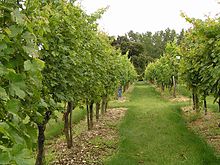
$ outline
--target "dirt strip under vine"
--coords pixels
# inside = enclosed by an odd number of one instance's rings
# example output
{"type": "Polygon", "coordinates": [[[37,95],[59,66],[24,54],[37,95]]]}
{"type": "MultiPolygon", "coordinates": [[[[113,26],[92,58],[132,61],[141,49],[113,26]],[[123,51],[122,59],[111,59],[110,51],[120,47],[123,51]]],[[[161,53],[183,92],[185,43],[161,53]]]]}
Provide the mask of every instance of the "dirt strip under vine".
{"type": "Polygon", "coordinates": [[[107,113],[102,117],[101,117],[99,121],[94,123],[94,127],[93,130],[89,131],[86,130],[86,120],[82,121],[73,128],[74,132],[74,136],[73,141],[74,146],[70,149],[67,149],[66,144],[64,138],[60,138],[53,142],[49,147],[55,155],[56,159],[50,165],[102,165],[104,160],[111,155],[117,150],[119,137],[118,132],[118,126],[122,118],[125,114],[126,110],[125,108],[115,108],[113,109],[108,109],[107,113]]]}

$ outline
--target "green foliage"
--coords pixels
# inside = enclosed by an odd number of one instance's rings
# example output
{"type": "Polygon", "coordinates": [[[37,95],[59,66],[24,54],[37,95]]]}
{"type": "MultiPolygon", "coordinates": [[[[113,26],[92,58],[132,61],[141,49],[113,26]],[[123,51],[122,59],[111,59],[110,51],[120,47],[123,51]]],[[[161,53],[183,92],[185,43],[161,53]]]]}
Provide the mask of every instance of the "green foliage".
{"type": "Polygon", "coordinates": [[[181,33],[181,42],[177,40],[177,44],[167,44],[164,54],[160,59],[155,62],[148,65],[145,72],[145,78],[150,81],[156,83],[161,86],[172,86],[172,76],[174,76],[176,80],[179,76],[184,83],[186,83],[187,87],[191,89],[193,94],[193,101],[195,104],[195,108],[199,111],[198,103],[199,105],[199,95],[201,95],[204,101],[209,94],[215,95],[215,101],[220,98],[220,88],[219,84],[220,80],[220,72],[219,43],[220,43],[219,32],[220,27],[219,18],[208,18],[203,21],[199,19],[190,18],[182,14],[182,15],[187,21],[193,25],[193,28],[189,29],[185,34],[181,33]],[[180,64],[177,63],[179,62],[175,59],[176,55],[180,57],[180,64]]]}
{"type": "Polygon", "coordinates": [[[145,73],[145,79],[151,82],[151,83],[155,83],[160,86],[167,87],[171,87],[173,84],[172,78],[175,77],[175,78],[177,82],[178,77],[179,63],[177,57],[179,55],[178,50],[178,48],[175,42],[167,44],[164,55],[159,59],[154,62],[155,63],[150,63],[147,67],[145,73]]]}
{"type": "Polygon", "coordinates": [[[0,7],[1,16],[0,21],[1,25],[0,42],[0,54],[1,52],[0,61],[0,109],[0,148],[1,164],[16,164],[20,165],[25,164],[33,164],[33,158],[31,152],[36,141],[36,130],[29,116],[33,116],[34,111],[30,111],[32,104],[28,100],[34,100],[36,104],[40,102],[40,97],[37,97],[41,88],[41,71],[43,68],[43,62],[39,59],[37,59],[38,53],[37,39],[31,27],[30,19],[25,14],[23,10],[19,10],[20,6],[19,1],[0,1],[1,9],[0,7]]]}
{"type": "Polygon", "coordinates": [[[86,101],[100,101],[103,95],[110,95],[114,93],[120,83],[124,84],[135,79],[136,73],[132,65],[128,59],[121,56],[119,52],[112,47],[108,38],[105,34],[98,32],[96,21],[105,10],[101,10],[91,15],[87,15],[79,6],[76,6],[72,3],[64,0],[54,1],[45,1],[31,0],[21,1],[9,0],[7,1],[0,1],[0,22],[1,26],[0,35],[0,132],[0,164],[33,164],[32,151],[36,146],[37,138],[37,126],[45,127],[48,122],[51,118],[56,118],[56,111],[63,111],[59,103],[68,102],[74,102],[74,105],[80,104],[86,101]]]}
{"type": "Polygon", "coordinates": [[[200,94],[204,96],[204,97],[211,93],[215,96],[215,100],[220,97],[220,88],[219,84],[220,80],[220,70],[219,65],[220,67],[219,45],[220,41],[219,34],[219,29],[220,25],[219,18],[210,18],[208,17],[203,21],[199,19],[190,18],[182,14],[187,21],[193,25],[193,28],[186,33],[183,41],[180,48],[182,57],[181,64],[181,74],[183,78],[187,84],[190,88],[196,88],[200,94]]]}

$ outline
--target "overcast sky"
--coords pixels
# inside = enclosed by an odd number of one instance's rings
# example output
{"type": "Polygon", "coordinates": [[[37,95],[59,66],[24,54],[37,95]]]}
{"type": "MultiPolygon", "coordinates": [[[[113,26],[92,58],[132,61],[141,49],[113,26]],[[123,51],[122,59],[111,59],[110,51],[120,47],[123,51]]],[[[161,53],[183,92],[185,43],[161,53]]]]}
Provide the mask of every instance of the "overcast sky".
{"type": "Polygon", "coordinates": [[[122,35],[126,33],[131,30],[142,33],[142,32],[151,31],[153,32],[166,29],[168,27],[174,29],[178,32],[183,28],[188,28],[189,26],[185,21],[180,15],[180,11],[182,11],[191,17],[200,18],[204,18],[204,15],[209,15],[213,16],[220,12],[220,6],[217,2],[217,0],[78,0],[81,4],[84,9],[89,13],[93,12],[100,8],[108,6],[110,7],[99,22],[101,29],[106,32],[110,35],[122,35]]]}

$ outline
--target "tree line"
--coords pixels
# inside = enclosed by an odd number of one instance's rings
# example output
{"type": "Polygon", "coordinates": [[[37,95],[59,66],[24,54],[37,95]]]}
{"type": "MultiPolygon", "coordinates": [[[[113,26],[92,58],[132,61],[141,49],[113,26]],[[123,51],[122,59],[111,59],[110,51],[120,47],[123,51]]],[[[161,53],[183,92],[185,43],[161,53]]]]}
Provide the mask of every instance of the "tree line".
{"type": "Polygon", "coordinates": [[[146,67],[149,63],[154,61],[159,58],[164,52],[165,54],[165,50],[167,43],[172,42],[176,39],[178,44],[179,44],[183,38],[184,30],[182,30],[179,34],[174,30],[168,28],[165,30],[158,31],[154,33],[148,31],[144,33],[140,33],[131,31],[124,35],[116,37],[112,43],[113,46],[120,49],[122,54],[126,54],[126,52],[128,52],[128,56],[130,60],[133,64],[139,76],[139,78],[141,81],[144,77],[144,72],[146,68],[146,67]]]}

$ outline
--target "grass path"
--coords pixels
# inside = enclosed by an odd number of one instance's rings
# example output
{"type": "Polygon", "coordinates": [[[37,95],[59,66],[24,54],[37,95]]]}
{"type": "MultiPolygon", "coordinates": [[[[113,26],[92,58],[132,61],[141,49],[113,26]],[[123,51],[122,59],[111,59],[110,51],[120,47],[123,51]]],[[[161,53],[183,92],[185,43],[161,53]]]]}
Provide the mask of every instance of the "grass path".
{"type": "Polygon", "coordinates": [[[220,164],[220,161],[215,157],[211,148],[206,145],[199,137],[188,130],[184,121],[182,118],[180,110],[180,104],[169,102],[161,98],[159,93],[155,91],[153,87],[142,84],[136,84],[130,96],[130,102],[126,105],[128,109],[127,113],[120,127],[120,139],[119,150],[105,163],[108,165],[140,165],[138,164],[151,165],[205,165],[220,164]]]}

